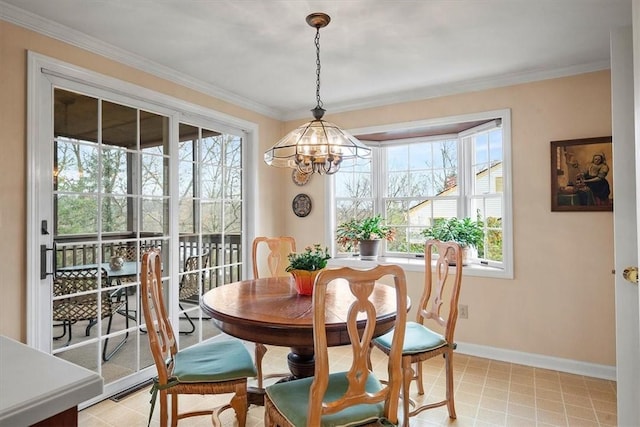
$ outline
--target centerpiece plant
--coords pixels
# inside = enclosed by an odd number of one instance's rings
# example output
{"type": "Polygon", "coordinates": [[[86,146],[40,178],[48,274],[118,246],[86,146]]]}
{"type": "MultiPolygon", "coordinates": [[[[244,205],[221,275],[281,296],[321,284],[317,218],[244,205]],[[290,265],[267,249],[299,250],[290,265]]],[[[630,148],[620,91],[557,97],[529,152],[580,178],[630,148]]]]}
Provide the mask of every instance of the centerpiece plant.
{"type": "Polygon", "coordinates": [[[331,257],[327,247],[322,248],[321,244],[315,244],[305,248],[304,252],[298,253],[293,252],[288,255],[289,264],[285,270],[291,273],[295,280],[296,288],[300,295],[311,295],[313,290],[315,279],[318,273],[327,266],[327,262],[331,257]]]}
{"type": "Polygon", "coordinates": [[[293,252],[288,255],[289,264],[286,268],[287,273],[293,270],[302,270],[313,271],[325,268],[327,264],[327,260],[331,258],[331,256],[327,247],[323,249],[320,244],[314,244],[313,247],[307,246],[303,253],[295,253],[293,252]]]}

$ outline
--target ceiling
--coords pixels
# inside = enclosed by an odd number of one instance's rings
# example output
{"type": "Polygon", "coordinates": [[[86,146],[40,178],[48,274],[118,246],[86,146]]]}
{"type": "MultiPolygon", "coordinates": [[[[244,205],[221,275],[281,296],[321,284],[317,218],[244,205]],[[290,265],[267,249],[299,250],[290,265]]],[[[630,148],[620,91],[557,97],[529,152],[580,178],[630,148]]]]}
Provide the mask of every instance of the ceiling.
{"type": "Polygon", "coordinates": [[[309,110],[315,106],[316,58],[314,42],[315,30],[306,24],[305,17],[312,12],[325,12],[331,16],[331,23],[320,31],[321,63],[321,97],[328,116],[335,112],[500,86],[609,68],[609,35],[611,29],[631,24],[631,0],[335,0],[331,1],[295,0],[138,0],[117,1],[97,0],[0,0],[0,18],[87,49],[250,109],[279,119],[310,118],[309,110]]]}

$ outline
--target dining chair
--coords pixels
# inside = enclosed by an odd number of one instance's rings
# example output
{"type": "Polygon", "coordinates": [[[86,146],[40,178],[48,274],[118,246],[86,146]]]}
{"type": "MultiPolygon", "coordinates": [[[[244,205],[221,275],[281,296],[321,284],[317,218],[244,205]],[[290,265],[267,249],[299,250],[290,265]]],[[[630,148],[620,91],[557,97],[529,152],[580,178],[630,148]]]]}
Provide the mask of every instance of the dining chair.
{"type": "MultiPolygon", "coordinates": [[[[102,288],[109,285],[108,276],[106,269],[94,267],[57,271],[53,281],[53,308],[52,312],[53,320],[62,323],[63,333],[53,339],[60,339],[68,333],[68,339],[65,345],[69,345],[72,339],[72,325],[79,321],[89,321],[84,333],[89,336],[91,327],[97,323],[98,317],[103,319],[108,318],[108,323],[106,332],[107,336],[104,342],[102,357],[103,361],[108,361],[124,344],[129,336],[128,332],[112,351],[108,351],[109,335],[111,331],[113,315],[122,309],[127,311],[128,305],[128,300],[122,290],[110,291],[106,290],[97,293],[99,281],[102,288]]],[[[125,315],[125,329],[129,328],[129,318],[125,315]]]]}
{"type": "Polygon", "coordinates": [[[312,298],[315,363],[314,376],[270,385],[265,389],[265,426],[311,426],[364,425],[377,426],[397,423],[399,399],[402,382],[402,349],[407,313],[407,292],[404,271],[398,265],[379,265],[369,270],[358,270],[347,267],[323,270],[317,277],[312,298]],[[376,325],[376,312],[373,304],[369,299],[376,282],[386,276],[392,276],[395,289],[396,327],[387,364],[388,378],[385,382],[378,379],[370,368],[369,357],[370,346],[376,325]],[[326,323],[325,310],[331,310],[331,298],[327,288],[332,286],[349,288],[353,298],[348,304],[346,320],[352,353],[352,359],[348,371],[331,373],[326,330],[333,326],[326,323]]]}
{"type": "MultiPolygon", "coordinates": [[[[425,283],[420,302],[417,308],[416,322],[411,321],[407,323],[402,353],[404,376],[402,391],[404,426],[409,425],[409,418],[425,410],[446,405],[451,419],[456,419],[453,380],[453,352],[456,347],[454,335],[458,312],[458,301],[461,287],[462,269],[462,259],[461,248],[457,243],[428,240],[425,244],[425,283]],[[409,397],[410,382],[416,379],[419,395],[424,395],[422,362],[438,355],[443,355],[445,363],[446,379],[445,399],[434,403],[428,403],[415,407],[410,412],[410,404],[414,404],[409,397]],[[436,248],[438,256],[433,266],[432,257],[436,248]],[[442,304],[448,306],[445,313],[441,313],[442,304]],[[416,369],[411,368],[416,363],[416,369]],[[450,292],[447,297],[445,291],[450,292]]],[[[373,340],[373,345],[386,353],[390,354],[395,331],[392,331],[373,340]]]]}
{"type": "Polygon", "coordinates": [[[201,287],[202,279],[208,267],[210,258],[208,250],[199,254],[190,256],[186,259],[182,276],[181,277],[179,288],[179,306],[190,326],[190,330],[179,330],[179,334],[190,334],[196,331],[196,327],[193,320],[184,309],[183,303],[198,304],[202,291],[201,287]],[[198,297],[195,301],[191,298],[198,297]]]}
{"type": "MultiPolygon", "coordinates": [[[[111,256],[120,256],[125,262],[141,262],[142,254],[152,248],[140,242],[137,246],[135,242],[126,243],[122,243],[111,247],[111,256]]],[[[118,284],[134,283],[138,281],[139,277],[136,275],[131,276],[123,276],[116,279],[118,284]]],[[[120,311],[119,313],[127,316],[132,320],[137,321],[137,310],[127,310],[126,312],[120,311]]],[[[125,291],[127,296],[131,296],[136,295],[136,286],[128,286],[125,291]]]]}
{"type": "MultiPolygon", "coordinates": [[[[255,238],[252,245],[252,252],[253,274],[255,279],[266,277],[270,277],[285,276],[289,274],[284,270],[288,264],[288,254],[296,251],[296,246],[295,239],[289,236],[271,237],[260,236],[255,238]]],[[[263,388],[264,379],[290,376],[290,373],[275,373],[264,375],[262,368],[262,361],[268,349],[261,343],[255,343],[255,355],[254,355],[257,372],[257,376],[258,388],[263,388]]]]}
{"type": "Polygon", "coordinates": [[[138,261],[138,256],[142,254],[144,247],[140,247],[140,251],[135,244],[123,244],[125,243],[119,245],[112,248],[112,256],[120,256],[126,261],[138,261]]]}
{"type": "Polygon", "coordinates": [[[179,419],[210,414],[215,425],[220,425],[219,414],[230,407],[234,410],[239,426],[245,427],[248,408],[247,393],[247,378],[255,376],[256,372],[250,355],[244,345],[238,339],[209,340],[178,351],[174,332],[167,313],[164,301],[160,254],[159,250],[151,250],[143,255],[141,274],[142,306],[151,351],[157,371],[152,388],[152,396],[149,420],[151,419],[157,395],[160,394],[160,426],[166,427],[168,420],[168,400],[171,395],[171,425],[176,427],[179,419]],[[225,394],[234,393],[229,403],[207,411],[200,410],[178,413],[178,396],[182,394],[225,394]]]}

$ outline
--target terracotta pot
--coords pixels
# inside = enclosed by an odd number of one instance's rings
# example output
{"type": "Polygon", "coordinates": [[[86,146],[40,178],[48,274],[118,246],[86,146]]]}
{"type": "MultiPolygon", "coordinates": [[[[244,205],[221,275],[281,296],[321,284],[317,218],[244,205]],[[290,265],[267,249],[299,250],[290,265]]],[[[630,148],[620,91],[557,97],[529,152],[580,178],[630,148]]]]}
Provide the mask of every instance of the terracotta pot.
{"type": "Polygon", "coordinates": [[[316,277],[321,270],[307,271],[309,270],[293,270],[289,272],[294,278],[296,289],[299,295],[312,295],[313,291],[314,284],[316,277]]]}
{"type": "Polygon", "coordinates": [[[378,251],[380,240],[376,239],[377,240],[363,240],[359,241],[359,247],[360,259],[365,260],[376,260],[378,256],[378,251]]]}

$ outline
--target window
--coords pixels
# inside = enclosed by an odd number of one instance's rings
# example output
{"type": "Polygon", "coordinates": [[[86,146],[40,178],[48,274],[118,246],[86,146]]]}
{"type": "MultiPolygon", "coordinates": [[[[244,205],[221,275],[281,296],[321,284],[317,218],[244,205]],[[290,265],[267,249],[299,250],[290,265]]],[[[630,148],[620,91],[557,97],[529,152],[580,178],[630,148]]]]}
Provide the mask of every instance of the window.
{"type": "MultiPolygon", "coordinates": [[[[367,164],[343,166],[333,179],[332,200],[333,216],[332,233],[338,223],[380,213],[385,219],[386,223],[396,228],[397,233],[395,241],[384,242],[380,256],[411,264],[410,260],[422,257],[425,237],[421,233],[428,226],[451,217],[479,219],[483,225],[485,233],[484,241],[466,272],[471,274],[512,277],[510,167],[510,110],[501,110],[438,120],[409,123],[352,131],[362,141],[373,148],[372,161],[367,164]]],[[[336,258],[358,255],[334,242],[336,258]]],[[[330,239],[335,240],[335,232],[330,239]]]]}

